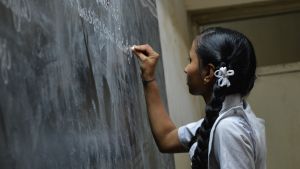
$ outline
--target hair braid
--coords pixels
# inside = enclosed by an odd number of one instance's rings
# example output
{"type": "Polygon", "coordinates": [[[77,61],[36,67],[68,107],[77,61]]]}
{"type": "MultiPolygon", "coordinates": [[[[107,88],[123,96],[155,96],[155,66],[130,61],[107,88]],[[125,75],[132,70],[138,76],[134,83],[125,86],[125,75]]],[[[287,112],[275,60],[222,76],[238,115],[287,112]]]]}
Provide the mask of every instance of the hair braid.
{"type": "Polygon", "coordinates": [[[197,146],[194,152],[194,155],[192,159],[192,169],[207,169],[208,163],[208,146],[211,128],[218,117],[219,113],[222,108],[222,104],[225,98],[220,87],[218,85],[216,80],[213,87],[213,90],[210,102],[207,104],[205,109],[206,115],[200,127],[197,129],[196,134],[196,140],[198,145],[197,146]]]}

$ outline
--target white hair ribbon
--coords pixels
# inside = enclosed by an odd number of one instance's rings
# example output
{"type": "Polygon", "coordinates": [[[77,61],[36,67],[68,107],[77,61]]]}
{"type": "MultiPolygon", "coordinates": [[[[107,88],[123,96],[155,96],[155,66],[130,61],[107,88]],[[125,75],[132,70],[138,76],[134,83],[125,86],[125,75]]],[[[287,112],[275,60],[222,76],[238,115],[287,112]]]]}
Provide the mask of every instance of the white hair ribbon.
{"type": "Polygon", "coordinates": [[[226,85],[228,88],[231,84],[228,78],[229,76],[233,76],[234,74],[234,70],[227,70],[227,67],[220,67],[219,69],[214,72],[214,74],[218,79],[218,86],[222,87],[226,85]]]}

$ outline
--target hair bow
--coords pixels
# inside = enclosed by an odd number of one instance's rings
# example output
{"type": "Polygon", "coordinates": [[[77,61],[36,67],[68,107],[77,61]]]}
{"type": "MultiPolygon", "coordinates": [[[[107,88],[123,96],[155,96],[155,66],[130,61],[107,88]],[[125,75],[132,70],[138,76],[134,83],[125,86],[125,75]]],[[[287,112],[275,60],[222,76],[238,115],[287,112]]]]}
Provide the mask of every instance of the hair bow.
{"type": "Polygon", "coordinates": [[[234,70],[227,70],[227,67],[220,67],[219,69],[214,72],[214,74],[218,79],[218,86],[222,87],[226,85],[228,88],[231,84],[228,78],[229,76],[233,76],[234,74],[234,70]]]}

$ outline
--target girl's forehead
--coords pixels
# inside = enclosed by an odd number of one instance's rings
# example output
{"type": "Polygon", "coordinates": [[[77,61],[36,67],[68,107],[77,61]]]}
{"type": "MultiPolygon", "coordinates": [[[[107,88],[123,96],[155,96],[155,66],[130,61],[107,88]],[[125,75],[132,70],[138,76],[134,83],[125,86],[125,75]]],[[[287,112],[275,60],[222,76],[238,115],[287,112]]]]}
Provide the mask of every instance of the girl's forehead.
{"type": "Polygon", "coordinates": [[[192,45],[192,46],[196,47],[198,42],[198,40],[196,39],[194,39],[192,45]]]}
{"type": "Polygon", "coordinates": [[[191,54],[196,54],[197,43],[196,40],[194,40],[191,48],[190,51],[191,54]]]}

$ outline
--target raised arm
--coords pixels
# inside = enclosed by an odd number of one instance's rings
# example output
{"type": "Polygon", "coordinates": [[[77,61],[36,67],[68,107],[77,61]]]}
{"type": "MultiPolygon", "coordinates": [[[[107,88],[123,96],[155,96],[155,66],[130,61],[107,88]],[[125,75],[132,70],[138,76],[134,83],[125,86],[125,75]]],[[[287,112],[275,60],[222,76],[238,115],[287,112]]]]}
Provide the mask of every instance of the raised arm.
{"type": "Polygon", "coordinates": [[[185,148],[180,144],[177,132],[178,130],[170,118],[166,111],[161,99],[158,86],[155,77],[155,69],[157,62],[159,58],[159,54],[153,50],[151,46],[147,45],[140,45],[138,46],[133,46],[132,50],[140,61],[140,65],[142,74],[142,79],[144,82],[144,90],[147,107],[149,119],[153,136],[160,151],[165,153],[186,152],[185,148]]]}

